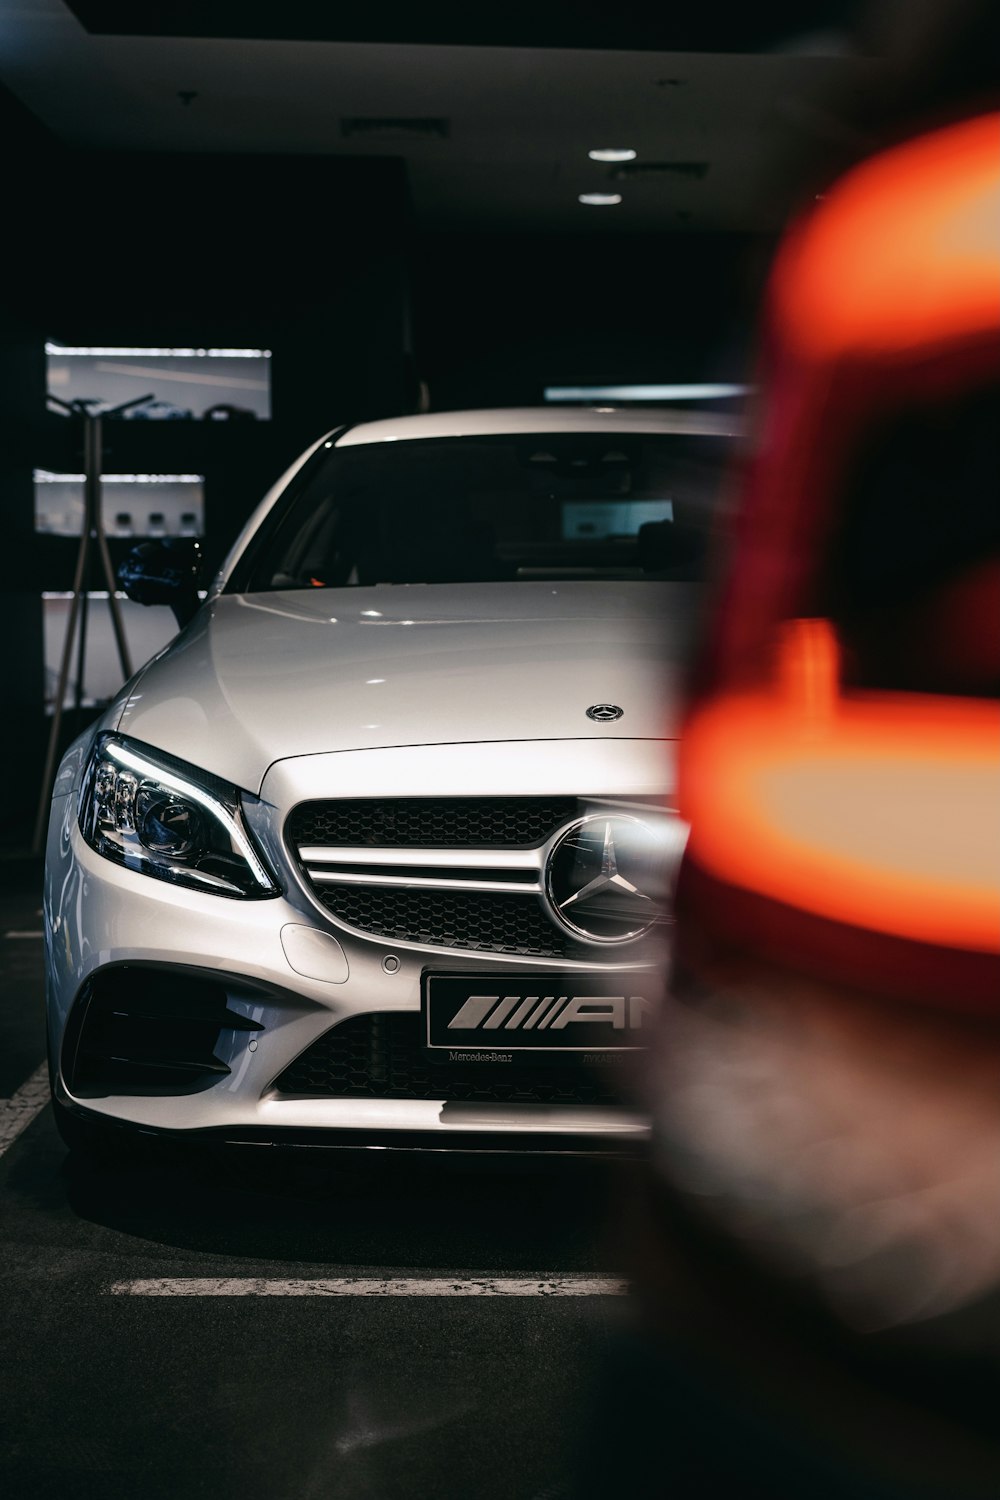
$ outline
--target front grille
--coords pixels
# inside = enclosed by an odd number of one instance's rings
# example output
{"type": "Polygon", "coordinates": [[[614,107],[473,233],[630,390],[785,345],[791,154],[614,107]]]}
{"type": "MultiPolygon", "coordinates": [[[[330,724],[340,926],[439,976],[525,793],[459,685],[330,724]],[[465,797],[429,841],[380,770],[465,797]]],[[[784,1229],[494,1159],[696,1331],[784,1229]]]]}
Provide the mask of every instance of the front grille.
{"type": "Polygon", "coordinates": [[[583,958],[590,951],[553,926],[536,899],[523,896],[330,885],[316,888],[316,894],[332,916],[355,928],[388,939],[463,950],[543,957],[583,958]]]}
{"type": "Polygon", "coordinates": [[[313,845],[396,848],[536,847],[577,814],[577,798],[566,796],[540,797],[346,799],[305,802],[297,806],[290,815],[287,831],[290,843],[297,847],[313,845]]]}
{"type": "Polygon", "coordinates": [[[616,1105],[623,1101],[612,1081],[576,1062],[555,1061],[531,1065],[436,1065],[428,1060],[422,1045],[422,1017],[412,1013],[376,1013],[345,1020],[323,1036],[290,1065],[276,1081],[275,1090],[286,1095],[332,1098],[432,1099],[451,1102],[562,1105],[616,1105]]]}
{"type": "Polygon", "coordinates": [[[546,846],[555,835],[599,804],[567,796],[532,797],[348,799],[301,803],[289,815],[285,830],[312,893],[334,919],[358,931],[385,940],[450,950],[572,960],[593,958],[593,947],[557,925],[544,900],[546,846]]]}

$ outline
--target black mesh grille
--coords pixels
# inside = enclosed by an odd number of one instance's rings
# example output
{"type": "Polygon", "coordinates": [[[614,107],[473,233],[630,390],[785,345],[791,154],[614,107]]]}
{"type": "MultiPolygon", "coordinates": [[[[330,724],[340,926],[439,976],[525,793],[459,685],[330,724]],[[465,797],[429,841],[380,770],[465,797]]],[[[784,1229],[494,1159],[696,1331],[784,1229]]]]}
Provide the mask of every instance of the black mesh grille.
{"type": "Polygon", "coordinates": [[[584,957],[589,951],[556,928],[533,897],[356,886],[316,886],[318,898],[333,916],[365,932],[395,940],[470,951],[484,951],[544,957],[584,957]]]}
{"type": "Polygon", "coordinates": [[[428,1060],[423,1050],[421,1017],[416,1014],[375,1013],[346,1020],[328,1032],[287,1068],[274,1085],[280,1093],[311,1097],[429,1099],[459,1102],[565,1105],[613,1105],[622,1101],[614,1082],[576,1063],[554,1060],[543,1065],[436,1065],[428,1060]]]}
{"type": "Polygon", "coordinates": [[[577,814],[578,803],[574,797],[557,796],[544,798],[433,798],[328,800],[302,803],[291,812],[287,829],[289,840],[294,846],[316,845],[396,848],[419,847],[453,848],[458,847],[536,847],[577,814]]]}

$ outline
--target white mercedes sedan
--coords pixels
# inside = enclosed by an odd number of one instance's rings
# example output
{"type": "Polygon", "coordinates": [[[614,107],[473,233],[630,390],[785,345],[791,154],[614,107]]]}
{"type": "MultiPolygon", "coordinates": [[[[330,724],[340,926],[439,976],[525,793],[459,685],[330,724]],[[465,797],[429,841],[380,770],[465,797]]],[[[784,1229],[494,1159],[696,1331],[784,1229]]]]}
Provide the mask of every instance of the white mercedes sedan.
{"type": "Polygon", "coordinates": [[[68,751],[55,782],[47,847],[45,913],[49,1050],[56,1117],[68,1145],[94,1150],[136,1134],[188,1141],[587,1152],[636,1141],[646,1126],[628,1102],[628,1067],[658,994],[669,935],[669,890],[685,833],[672,808],[676,701],[696,617],[704,524],[735,422],[714,414],[544,408],[411,416],[333,430],[304,454],[260,504],[201,602],[191,543],[144,543],[122,571],[126,589],[142,603],[172,603],[184,626],[68,751]]]}

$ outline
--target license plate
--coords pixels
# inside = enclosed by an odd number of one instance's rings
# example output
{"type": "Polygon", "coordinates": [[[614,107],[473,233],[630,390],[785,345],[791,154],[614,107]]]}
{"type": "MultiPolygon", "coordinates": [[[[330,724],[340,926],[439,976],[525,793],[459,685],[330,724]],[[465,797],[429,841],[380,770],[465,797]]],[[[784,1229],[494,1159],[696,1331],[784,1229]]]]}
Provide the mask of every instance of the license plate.
{"type": "Polygon", "coordinates": [[[431,1059],[443,1063],[525,1061],[561,1053],[605,1055],[636,1050],[643,1045],[643,1026],[648,1026],[659,976],[650,970],[625,973],[496,976],[490,975],[425,975],[423,1003],[426,1044],[431,1059]]]}

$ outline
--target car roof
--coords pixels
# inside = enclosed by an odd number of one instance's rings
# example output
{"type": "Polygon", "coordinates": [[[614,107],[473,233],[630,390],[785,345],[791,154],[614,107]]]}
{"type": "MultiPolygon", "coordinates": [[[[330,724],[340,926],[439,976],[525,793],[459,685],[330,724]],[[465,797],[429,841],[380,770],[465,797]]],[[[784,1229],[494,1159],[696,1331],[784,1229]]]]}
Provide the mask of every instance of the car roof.
{"type": "Polygon", "coordinates": [[[430,413],[382,419],[352,426],[335,441],[337,447],[415,439],[531,433],[589,432],[740,436],[744,423],[737,414],[683,410],[561,406],[544,406],[430,413]]]}

